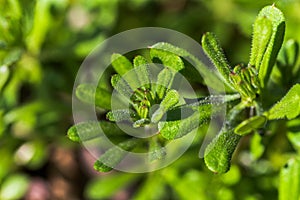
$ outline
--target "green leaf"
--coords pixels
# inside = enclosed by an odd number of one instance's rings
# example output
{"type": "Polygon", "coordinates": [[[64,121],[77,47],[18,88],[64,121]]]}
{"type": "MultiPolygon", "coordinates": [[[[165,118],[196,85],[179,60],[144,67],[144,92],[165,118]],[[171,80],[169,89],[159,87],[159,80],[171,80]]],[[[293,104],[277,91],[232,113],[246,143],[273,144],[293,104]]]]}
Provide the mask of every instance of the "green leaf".
{"type": "Polygon", "coordinates": [[[168,67],[176,71],[179,71],[183,69],[184,68],[184,64],[180,57],[177,55],[171,52],[159,49],[153,48],[151,48],[150,51],[150,56],[153,61],[155,59],[153,58],[158,58],[162,62],[165,67],[168,67]]]}
{"type": "Polygon", "coordinates": [[[282,99],[277,103],[266,113],[265,112],[266,115],[269,120],[281,119],[286,117],[288,119],[293,119],[297,117],[300,113],[300,84],[295,84],[282,99]]]}
{"type": "Polygon", "coordinates": [[[167,195],[167,190],[165,189],[165,185],[166,185],[164,176],[161,175],[161,173],[152,173],[147,176],[145,181],[143,183],[139,188],[137,192],[136,193],[135,192],[133,197],[130,198],[133,200],[152,200],[165,199],[170,195],[167,195]]]}
{"type": "Polygon", "coordinates": [[[0,139],[3,134],[6,128],[6,124],[4,120],[4,111],[2,110],[0,110],[0,139]]]}
{"type": "Polygon", "coordinates": [[[165,95],[166,90],[170,88],[173,82],[174,76],[175,74],[173,70],[169,68],[165,67],[158,75],[156,86],[156,93],[159,99],[162,99],[165,95]]]}
{"type": "Polygon", "coordinates": [[[133,69],[133,67],[131,63],[126,57],[121,55],[122,54],[118,54],[114,53],[111,57],[111,62],[113,63],[111,63],[113,67],[116,71],[116,72],[122,76],[128,72],[133,69]]]}
{"type": "Polygon", "coordinates": [[[10,66],[15,63],[21,59],[22,51],[21,49],[14,49],[16,50],[11,50],[5,58],[2,63],[2,65],[10,66]]]}
{"type": "Polygon", "coordinates": [[[234,133],[234,128],[238,121],[241,116],[240,115],[246,106],[243,102],[241,102],[231,109],[227,116],[226,115],[227,120],[225,125],[220,132],[205,149],[204,158],[205,163],[208,168],[215,173],[226,173],[230,168],[230,163],[233,153],[237,146],[241,136],[234,133]]]}
{"type": "Polygon", "coordinates": [[[94,164],[94,168],[96,171],[103,172],[107,172],[111,171],[114,167],[118,165],[130,150],[134,149],[140,141],[140,140],[135,139],[131,139],[124,142],[119,143],[118,145],[111,148],[104,153],[94,164]]]}
{"type": "Polygon", "coordinates": [[[254,24],[253,33],[252,46],[249,64],[253,66],[257,69],[260,82],[262,88],[264,88],[269,78],[272,68],[275,63],[277,56],[282,44],[285,30],[285,20],[282,12],[274,6],[267,6],[262,9],[258,15],[254,24]]]}
{"type": "Polygon", "coordinates": [[[259,128],[262,128],[265,124],[267,120],[265,116],[255,116],[253,117],[248,119],[239,124],[234,130],[234,134],[235,133],[242,136],[250,133],[255,130],[259,128]]]}
{"type": "Polygon", "coordinates": [[[166,155],[166,150],[164,146],[163,148],[163,146],[156,138],[152,138],[154,139],[150,140],[149,145],[149,160],[151,161],[160,160],[158,159],[163,159],[166,155]]]}
{"type": "Polygon", "coordinates": [[[254,160],[256,160],[260,158],[264,152],[265,148],[263,144],[262,143],[262,136],[256,133],[256,134],[253,135],[251,139],[250,146],[250,151],[252,156],[254,160]]]}
{"type": "Polygon", "coordinates": [[[161,135],[163,137],[168,140],[171,140],[179,138],[184,136],[202,125],[206,123],[210,120],[212,114],[211,109],[211,105],[201,105],[203,106],[199,106],[199,112],[200,113],[196,112],[190,116],[190,117],[179,120],[173,121],[162,121],[158,123],[158,128],[161,135]]]}
{"type": "Polygon", "coordinates": [[[224,184],[229,185],[234,185],[238,183],[240,182],[238,181],[240,181],[242,177],[241,178],[241,173],[239,167],[236,165],[232,165],[230,169],[227,174],[222,174],[221,179],[224,184]]]}
{"type": "Polygon", "coordinates": [[[86,103],[93,104],[91,105],[95,104],[98,107],[106,109],[111,109],[111,93],[105,89],[98,87],[95,86],[91,84],[80,84],[76,89],[76,94],[77,98],[86,103]]]}
{"type": "Polygon", "coordinates": [[[217,89],[223,88],[222,87],[223,85],[211,70],[209,70],[207,66],[201,61],[196,57],[184,49],[174,46],[168,43],[162,42],[158,43],[155,44],[149,48],[159,49],[170,52],[179,56],[182,57],[186,58],[203,76],[205,75],[205,77],[201,77],[204,78],[205,84],[212,88],[217,89]]]}
{"type": "Polygon", "coordinates": [[[133,61],[136,74],[140,84],[140,86],[145,86],[143,85],[150,84],[151,82],[151,75],[149,71],[149,68],[147,60],[142,56],[136,56],[133,61]]]}
{"type": "Polygon", "coordinates": [[[283,51],[285,63],[287,65],[294,66],[296,63],[298,59],[299,53],[299,46],[298,42],[292,39],[290,39],[285,43],[283,51]]]}
{"type": "Polygon", "coordinates": [[[175,90],[169,90],[166,95],[160,104],[158,109],[154,112],[151,118],[151,120],[153,123],[157,123],[169,109],[175,106],[179,101],[179,93],[175,90]]]}
{"type": "Polygon", "coordinates": [[[234,86],[233,86],[229,76],[232,70],[232,69],[227,60],[219,43],[219,42],[216,37],[213,33],[208,32],[203,35],[202,40],[202,45],[203,49],[207,55],[211,60],[216,67],[220,74],[225,84],[226,84],[234,90],[234,86]]]}
{"type": "Polygon", "coordinates": [[[129,100],[133,93],[133,91],[127,81],[122,78],[119,74],[114,74],[116,75],[113,75],[111,79],[111,83],[115,90],[124,97],[129,100]]]}
{"type": "Polygon", "coordinates": [[[229,129],[224,128],[213,140],[207,147],[205,150],[204,160],[206,165],[209,169],[215,173],[226,173],[230,168],[230,163],[232,155],[241,137],[241,136],[238,135],[234,133],[233,129],[229,129]]]}
{"type": "Polygon", "coordinates": [[[111,174],[108,176],[102,176],[93,180],[89,182],[84,192],[84,196],[88,199],[108,199],[110,198],[123,188],[127,188],[131,182],[132,182],[137,178],[140,176],[138,174],[126,173],[118,173],[116,174],[111,174]]]}
{"type": "Polygon", "coordinates": [[[7,81],[9,77],[10,72],[8,67],[6,65],[2,65],[1,67],[0,65],[0,92],[7,81]]]}
{"type": "Polygon", "coordinates": [[[68,136],[70,140],[77,142],[84,142],[101,136],[100,132],[102,128],[102,133],[107,134],[113,136],[118,136],[123,134],[122,130],[114,123],[103,121],[97,122],[99,121],[88,121],[86,122],[82,122],[77,124],[70,127],[67,133],[68,136]]]}
{"type": "Polygon", "coordinates": [[[299,153],[300,149],[300,118],[295,118],[297,119],[291,120],[287,122],[288,130],[287,136],[289,140],[293,146],[299,153]]]}
{"type": "Polygon", "coordinates": [[[299,180],[300,174],[300,162],[298,158],[291,158],[287,163],[281,170],[280,172],[279,187],[279,200],[294,199],[296,199],[295,200],[300,198],[300,178],[299,180]]]}
{"type": "Polygon", "coordinates": [[[4,200],[21,199],[25,194],[27,190],[29,185],[29,181],[28,177],[22,174],[15,174],[10,176],[2,183],[0,193],[0,199],[4,200]]]}
{"type": "Polygon", "coordinates": [[[131,120],[130,113],[131,112],[127,109],[120,109],[118,110],[113,110],[108,112],[106,116],[108,120],[114,122],[129,121],[131,120]]]}

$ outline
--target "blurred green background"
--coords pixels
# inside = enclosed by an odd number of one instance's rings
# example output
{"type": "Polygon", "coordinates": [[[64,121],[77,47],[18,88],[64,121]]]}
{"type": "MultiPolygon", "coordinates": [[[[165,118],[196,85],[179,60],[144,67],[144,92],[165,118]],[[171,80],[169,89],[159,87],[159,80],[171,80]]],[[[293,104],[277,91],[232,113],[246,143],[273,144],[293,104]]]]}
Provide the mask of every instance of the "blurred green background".
{"type": "MultiPolygon", "coordinates": [[[[252,25],[258,12],[263,6],[273,4],[275,1],[229,0],[163,0],[159,1],[145,0],[97,0],[91,1],[77,0],[0,0],[0,136],[0,199],[25,199],[29,200],[46,199],[113,199],[117,200],[136,199],[241,199],[249,200],[260,199],[277,199],[278,172],[289,157],[295,151],[280,128],[281,122],[269,126],[271,131],[268,137],[262,139],[260,136],[246,137],[238,149],[238,155],[234,157],[231,170],[225,175],[215,175],[206,169],[203,160],[198,158],[201,138],[178,160],[167,168],[147,174],[128,174],[115,171],[107,174],[97,173],[92,168],[94,159],[82,146],[71,142],[66,136],[67,129],[72,125],[71,100],[73,85],[77,71],[84,59],[100,42],[113,35],[129,29],[148,26],[169,28],[184,33],[199,42],[203,33],[207,31],[215,32],[219,38],[227,56],[232,64],[248,61],[250,48],[252,25]]],[[[274,3],[282,10],[286,17],[286,39],[293,38],[300,41],[300,2],[296,0],[281,0],[274,3]]]]}

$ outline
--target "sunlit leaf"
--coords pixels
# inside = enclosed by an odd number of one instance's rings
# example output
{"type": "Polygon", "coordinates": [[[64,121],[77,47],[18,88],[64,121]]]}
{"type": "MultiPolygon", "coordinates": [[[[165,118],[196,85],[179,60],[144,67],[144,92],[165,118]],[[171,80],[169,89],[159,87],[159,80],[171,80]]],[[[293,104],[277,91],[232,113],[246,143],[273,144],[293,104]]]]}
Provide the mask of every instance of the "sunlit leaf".
{"type": "Polygon", "coordinates": [[[255,130],[259,128],[261,128],[265,125],[266,121],[267,120],[265,116],[255,116],[253,117],[248,119],[239,124],[234,130],[235,133],[242,136],[250,133],[255,130]]]}
{"type": "Polygon", "coordinates": [[[28,177],[22,174],[15,174],[10,176],[2,183],[0,193],[0,198],[3,200],[21,199],[25,194],[27,190],[29,185],[29,181],[28,177]]]}
{"type": "Polygon", "coordinates": [[[230,168],[230,163],[232,156],[233,153],[241,137],[241,136],[238,135],[234,133],[233,129],[228,130],[224,129],[223,129],[213,140],[207,147],[205,150],[205,154],[204,158],[206,166],[212,171],[215,173],[226,173],[230,168]]]}
{"type": "Polygon", "coordinates": [[[257,69],[260,82],[262,88],[264,88],[269,78],[272,68],[275,63],[277,55],[281,47],[283,40],[285,29],[285,20],[282,12],[273,5],[271,6],[267,6],[262,9],[258,15],[254,24],[253,33],[252,46],[250,60],[249,64],[253,66],[257,69]]]}
{"type": "Polygon", "coordinates": [[[299,159],[295,158],[292,158],[284,165],[280,172],[279,185],[279,200],[294,199],[296,199],[295,200],[300,198],[300,178],[299,180],[300,174],[300,163],[299,159]]]}
{"type": "Polygon", "coordinates": [[[163,137],[168,140],[170,140],[182,137],[204,124],[208,122],[210,120],[212,112],[211,111],[211,105],[203,105],[199,107],[199,112],[200,113],[196,112],[190,116],[190,117],[179,120],[173,121],[162,121],[158,123],[158,128],[161,135],[163,137]]]}
{"type": "Polygon", "coordinates": [[[202,45],[203,49],[208,56],[214,64],[219,72],[225,84],[226,84],[232,88],[233,90],[234,88],[230,79],[231,67],[228,62],[220,45],[216,37],[213,33],[208,32],[204,34],[202,38],[202,45]]]}
{"type": "Polygon", "coordinates": [[[269,110],[266,114],[266,115],[269,120],[282,119],[282,118],[293,119],[297,117],[300,113],[300,84],[297,84],[293,86],[284,97],[269,110]]]}
{"type": "Polygon", "coordinates": [[[152,49],[151,47],[150,52],[151,59],[158,58],[162,62],[165,67],[168,67],[176,71],[179,71],[184,68],[184,64],[180,57],[177,55],[171,52],[159,49],[153,48],[152,49]]]}

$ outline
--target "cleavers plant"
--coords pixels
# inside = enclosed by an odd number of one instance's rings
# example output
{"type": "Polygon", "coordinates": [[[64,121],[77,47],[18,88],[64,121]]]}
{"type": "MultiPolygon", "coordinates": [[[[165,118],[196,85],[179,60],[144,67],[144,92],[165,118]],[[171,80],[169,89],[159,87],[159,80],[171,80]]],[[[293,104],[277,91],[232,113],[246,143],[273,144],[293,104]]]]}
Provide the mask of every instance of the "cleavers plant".
{"type": "MultiPolygon", "coordinates": [[[[166,154],[164,147],[168,141],[183,137],[192,131],[207,123],[218,109],[211,108],[227,104],[228,111],[226,115],[226,120],[220,132],[206,148],[204,158],[206,166],[215,173],[226,173],[230,168],[230,162],[233,154],[242,137],[251,133],[257,137],[262,137],[260,132],[267,127],[267,123],[273,120],[283,119],[292,120],[297,118],[300,113],[300,84],[288,82],[288,93],[279,101],[272,105],[267,104],[271,86],[271,78],[283,85],[287,82],[283,77],[285,72],[291,76],[299,77],[299,67],[294,69],[298,56],[298,43],[290,39],[279,54],[284,38],[285,22],[283,13],[273,5],[264,7],[257,16],[253,26],[253,34],[250,58],[247,64],[240,64],[233,67],[226,58],[216,36],[212,33],[205,33],[202,38],[202,46],[205,53],[217,69],[217,75],[226,86],[227,94],[223,96],[202,96],[194,100],[188,99],[181,95],[172,85],[173,81],[177,74],[188,68],[184,59],[188,57],[200,65],[195,68],[204,70],[205,68],[197,58],[185,50],[166,43],[158,43],[149,48],[150,61],[142,56],[136,56],[132,63],[124,56],[117,54],[112,55],[112,66],[117,73],[111,77],[111,85],[124,99],[129,108],[123,109],[111,110],[111,93],[108,88],[86,84],[79,85],[76,90],[77,97],[84,102],[91,103],[108,111],[106,115],[107,120],[100,120],[100,122],[83,122],[75,125],[69,129],[68,134],[70,139],[77,142],[90,140],[97,137],[94,127],[100,124],[105,134],[118,142],[118,146],[128,151],[143,147],[150,152],[150,160],[163,159],[166,154]],[[148,138],[136,139],[124,133],[116,124],[123,123],[134,128],[157,126],[157,134],[148,138]],[[153,64],[158,59],[165,67],[159,72],[155,83],[151,78],[151,60],[153,64]],[[181,119],[180,113],[183,109],[188,115],[181,119]],[[132,75],[129,79],[126,75],[130,70],[132,75]],[[276,63],[276,67],[271,77],[272,68],[276,63]],[[79,136],[78,132],[85,132],[79,136]]],[[[295,194],[295,199],[299,198],[300,182],[293,187],[288,187],[291,183],[291,177],[296,174],[300,175],[300,163],[298,158],[292,158],[282,170],[280,178],[282,183],[279,190],[281,199],[287,199],[286,194],[295,194]]],[[[99,171],[105,172],[109,171],[120,162],[125,155],[119,152],[119,148],[111,148],[96,161],[94,168],[99,171]]]]}

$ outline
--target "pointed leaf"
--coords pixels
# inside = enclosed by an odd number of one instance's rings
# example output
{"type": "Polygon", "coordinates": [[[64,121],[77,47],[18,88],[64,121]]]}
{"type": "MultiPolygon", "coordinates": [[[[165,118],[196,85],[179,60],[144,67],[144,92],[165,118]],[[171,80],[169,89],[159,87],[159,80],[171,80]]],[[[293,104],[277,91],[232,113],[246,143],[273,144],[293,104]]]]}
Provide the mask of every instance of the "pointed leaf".
{"type": "Polygon", "coordinates": [[[300,84],[295,84],[282,99],[272,107],[266,115],[269,120],[282,119],[282,118],[293,119],[297,117],[300,113],[300,84]]]}

